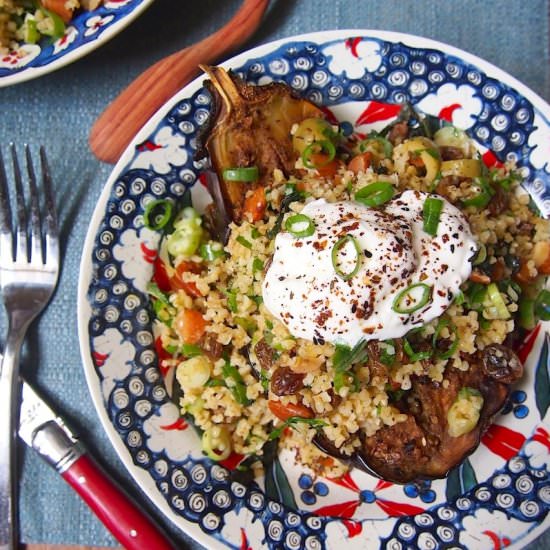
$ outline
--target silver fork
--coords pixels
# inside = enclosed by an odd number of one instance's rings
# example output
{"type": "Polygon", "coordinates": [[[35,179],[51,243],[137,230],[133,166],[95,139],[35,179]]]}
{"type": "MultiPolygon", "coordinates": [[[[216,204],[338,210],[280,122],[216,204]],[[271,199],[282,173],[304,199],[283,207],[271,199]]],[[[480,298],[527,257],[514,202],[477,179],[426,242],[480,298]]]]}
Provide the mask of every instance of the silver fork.
{"type": "Polygon", "coordinates": [[[59,268],[59,237],[55,205],[50,174],[44,149],[40,148],[42,191],[40,195],[29,147],[25,146],[28,192],[24,192],[22,175],[14,144],[9,144],[12,158],[16,208],[12,221],[7,177],[3,159],[0,150],[0,281],[8,322],[8,330],[0,374],[0,550],[16,549],[18,544],[17,484],[16,437],[19,414],[20,387],[18,378],[20,350],[28,327],[49,302],[57,283],[59,268]],[[25,206],[25,193],[28,197],[29,208],[25,206]]]}

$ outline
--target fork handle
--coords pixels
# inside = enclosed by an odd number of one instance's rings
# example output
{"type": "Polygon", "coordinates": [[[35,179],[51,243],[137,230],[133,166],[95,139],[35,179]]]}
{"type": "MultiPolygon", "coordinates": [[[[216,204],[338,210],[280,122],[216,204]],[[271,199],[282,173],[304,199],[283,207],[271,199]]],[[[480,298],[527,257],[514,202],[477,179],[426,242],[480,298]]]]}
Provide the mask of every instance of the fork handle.
{"type": "Polygon", "coordinates": [[[0,550],[17,550],[19,538],[18,511],[18,493],[17,488],[18,472],[16,456],[16,445],[17,429],[19,421],[19,396],[20,388],[18,380],[19,370],[19,357],[24,334],[29,322],[22,322],[18,319],[11,319],[0,373],[0,550]]]}

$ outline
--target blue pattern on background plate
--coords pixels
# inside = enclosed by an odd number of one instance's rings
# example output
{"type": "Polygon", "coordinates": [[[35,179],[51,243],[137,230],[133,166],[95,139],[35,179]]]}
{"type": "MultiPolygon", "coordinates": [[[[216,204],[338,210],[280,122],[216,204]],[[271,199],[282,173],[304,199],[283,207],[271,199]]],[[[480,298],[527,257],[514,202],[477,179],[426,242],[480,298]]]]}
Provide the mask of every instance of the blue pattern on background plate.
{"type": "MultiPolygon", "coordinates": [[[[105,4],[90,12],[82,11],[68,24],[65,36],[55,41],[45,36],[39,43],[40,53],[27,64],[18,66],[0,66],[0,85],[3,77],[12,77],[33,68],[41,68],[51,65],[53,69],[65,62],[68,56],[78,57],[81,49],[87,46],[90,50],[104,41],[104,35],[106,31],[116,25],[120,25],[123,21],[152,0],[125,0],[114,1],[105,1],[105,4]],[[69,29],[71,29],[71,34],[74,38],[67,46],[61,49],[59,47],[59,42],[67,39],[69,29]]],[[[0,60],[7,59],[11,56],[7,55],[0,55],[0,60]]],[[[13,84],[19,80],[13,79],[13,84]]]]}
{"type": "MultiPolygon", "coordinates": [[[[160,175],[151,169],[131,168],[144,149],[138,147],[133,159],[114,184],[93,250],[93,277],[88,293],[92,314],[89,325],[90,346],[93,352],[95,339],[109,329],[117,330],[136,349],[129,376],[116,382],[105,403],[109,416],[137,466],[148,471],[174,512],[199,525],[203,531],[222,541],[226,513],[247,511],[265,527],[265,544],[271,548],[325,548],[328,524],[342,521],[293,510],[267,498],[255,484],[246,487],[239,483],[230,483],[227,470],[206,459],[169,460],[164,451],[156,452],[147,447],[143,426],[169,399],[158,369],[150,329],[151,316],[147,299],[122,272],[122,265],[112,254],[124,230],[142,227],[143,198],[180,198],[187,187],[194,184],[203,166],[193,160],[198,128],[208,115],[210,99],[202,88],[192,96],[175,104],[148,139],[153,140],[159,130],[169,127],[177,135],[184,137],[190,154],[185,164],[160,175]]],[[[536,111],[520,93],[460,59],[440,52],[369,38],[379,46],[384,61],[375,71],[356,78],[333,74],[327,69],[331,60],[322,51],[341,40],[318,45],[312,42],[289,42],[266,56],[250,59],[235,69],[250,82],[263,82],[266,78],[286,82],[304,96],[329,107],[343,102],[374,99],[381,102],[416,103],[446,83],[474,85],[484,108],[469,132],[480,144],[498,152],[501,159],[515,159],[529,181],[528,188],[548,214],[549,195],[548,174],[543,170],[533,168],[528,159],[534,147],[528,144],[536,111]]],[[[444,505],[438,505],[417,516],[383,520],[395,522],[391,535],[380,542],[381,546],[391,548],[463,548],[464,519],[481,510],[500,512],[529,524],[529,529],[544,521],[550,508],[550,489],[547,470],[531,466],[526,455],[513,458],[500,470],[467,492],[444,505]]],[[[301,479],[306,500],[315,497],[315,487],[307,478],[301,479]]],[[[431,501],[428,484],[416,489],[431,501]]],[[[102,368],[96,368],[98,379],[102,380],[102,368]]]]}

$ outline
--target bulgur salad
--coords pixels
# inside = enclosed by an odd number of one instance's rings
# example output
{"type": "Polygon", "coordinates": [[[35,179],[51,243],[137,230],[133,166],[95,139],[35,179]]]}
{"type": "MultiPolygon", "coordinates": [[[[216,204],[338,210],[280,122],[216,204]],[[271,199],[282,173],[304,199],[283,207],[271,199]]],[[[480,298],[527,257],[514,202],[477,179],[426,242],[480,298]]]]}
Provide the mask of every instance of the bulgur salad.
{"type": "Polygon", "coordinates": [[[66,26],[80,10],[90,11],[96,9],[103,4],[103,0],[0,0],[0,53],[6,53],[10,51],[15,51],[23,44],[35,44],[45,37],[56,39],[64,35],[66,26]]]}
{"type": "Polygon", "coordinates": [[[204,133],[204,153],[209,155],[214,172],[208,175],[214,203],[202,214],[189,203],[177,204],[167,200],[152,201],[145,210],[145,224],[164,233],[157,270],[149,288],[156,319],[154,325],[161,367],[176,367],[180,408],[202,434],[202,449],[212,460],[223,461],[233,453],[244,455],[251,470],[260,470],[266,449],[276,444],[292,449],[297,461],[321,475],[337,477],[353,465],[395,483],[444,476],[476,448],[483,433],[507,400],[510,386],[522,377],[523,367],[513,350],[519,338],[541,319],[550,320],[550,293],[543,287],[550,270],[550,230],[524,191],[513,165],[486,168],[474,143],[462,130],[403,105],[397,122],[368,136],[347,135],[317,107],[293,95],[282,85],[250,86],[222,70],[209,67],[207,84],[216,105],[204,133]]]}

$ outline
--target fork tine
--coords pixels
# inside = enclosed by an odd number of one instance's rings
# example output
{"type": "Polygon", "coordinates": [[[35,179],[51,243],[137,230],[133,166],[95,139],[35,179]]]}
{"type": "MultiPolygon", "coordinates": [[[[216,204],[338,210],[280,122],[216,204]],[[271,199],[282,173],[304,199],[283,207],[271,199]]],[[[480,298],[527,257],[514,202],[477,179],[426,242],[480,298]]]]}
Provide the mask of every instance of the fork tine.
{"type": "Polygon", "coordinates": [[[0,251],[9,250],[10,255],[13,257],[13,245],[11,227],[12,224],[7,179],[4,162],[1,150],[0,151],[0,251]]]}
{"type": "Polygon", "coordinates": [[[27,240],[27,217],[25,207],[25,201],[22,182],[21,172],[16,150],[14,143],[10,143],[10,147],[12,156],[15,185],[16,199],[17,225],[15,249],[15,260],[27,260],[28,253],[27,240]]]}
{"type": "Polygon", "coordinates": [[[46,245],[45,249],[46,253],[45,263],[50,264],[53,262],[58,263],[59,255],[59,233],[56,209],[53,191],[51,175],[44,147],[40,146],[40,152],[42,179],[44,191],[45,203],[45,208],[44,229],[46,245]]]}
{"type": "Polygon", "coordinates": [[[42,238],[41,232],[40,213],[39,196],[36,184],[36,178],[31,155],[29,146],[26,143],[24,147],[25,151],[30,194],[30,237],[31,241],[30,256],[30,261],[43,263],[42,238]]]}

